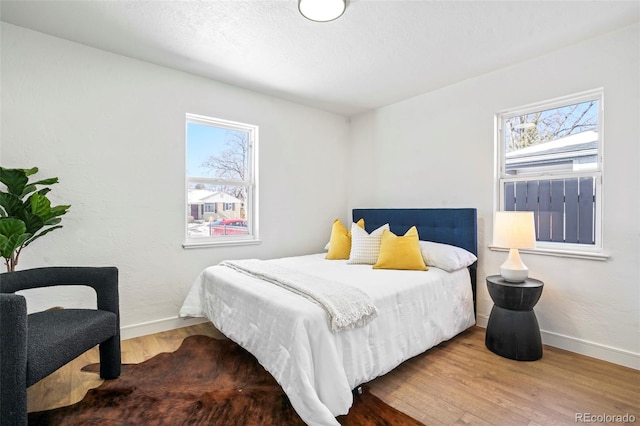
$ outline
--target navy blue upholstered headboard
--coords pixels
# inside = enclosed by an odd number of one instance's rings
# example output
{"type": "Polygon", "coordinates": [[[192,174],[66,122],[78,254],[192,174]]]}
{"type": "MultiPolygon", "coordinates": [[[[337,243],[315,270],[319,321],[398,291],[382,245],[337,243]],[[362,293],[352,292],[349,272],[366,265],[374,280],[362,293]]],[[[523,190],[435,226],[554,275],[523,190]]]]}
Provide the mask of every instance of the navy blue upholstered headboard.
{"type": "Polygon", "coordinates": [[[370,232],[388,222],[391,231],[398,235],[402,235],[412,226],[416,226],[421,240],[431,241],[454,245],[463,248],[477,256],[478,252],[477,245],[477,210],[472,208],[413,208],[405,209],[401,208],[395,209],[353,209],[353,221],[355,222],[361,218],[365,219],[365,229],[370,232]]]}

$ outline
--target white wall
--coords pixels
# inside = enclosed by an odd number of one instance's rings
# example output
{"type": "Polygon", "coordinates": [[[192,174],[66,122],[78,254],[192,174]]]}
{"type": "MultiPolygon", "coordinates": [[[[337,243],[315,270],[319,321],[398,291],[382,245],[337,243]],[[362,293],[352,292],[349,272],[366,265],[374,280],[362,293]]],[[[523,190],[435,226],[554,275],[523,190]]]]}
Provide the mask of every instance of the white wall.
{"type": "Polygon", "coordinates": [[[224,84],[115,55],[2,23],[0,163],[6,167],[40,167],[42,177],[59,176],[61,181],[52,193],[56,202],[73,204],[63,223],[66,227],[36,242],[24,252],[20,268],[53,265],[117,265],[121,272],[121,308],[125,337],[183,324],[174,319],[190,284],[201,269],[225,258],[282,256],[315,252],[326,243],[332,219],[338,213],[347,221],[352,207],[477,207],[479,214],[479,323],[485,323],[492,305],[483,278],[496,272],[506,253],[489,252],[494,185],[493,115],[500,110],[598,87],[605,87],[605,174],[604,237],[610,260],[604,262],[523,254],[532,275],[545,281],[545,290],[536,310],[546,343],[640,368],[640,278],[639,137],[640,133],[639,34],[638,25],[567,48],[546,56],[354,117],[350,124],[344,118],[224,84]],[[261,246],[183,250],[184,186],[184,113],[195,113],[260,125],[261,246]]]}
{"type": "MultiPolygon", "coordinates": [[[[52,265],[116,265],[120,268],[121,320],[125,329],[150,323],[151,328],[128,332],[130,336],[153,330],[154,322],[163,328],[172,325],[187,291],[200,270],[225,258],[246,257],[273,257],[320,251],[327,241],[334,217],[347,210],[344,155],[348,134],[348,119],[202,78],[109,53],[7,24],[2,22],[2,109],[0,158],[3,167],[40,167],[39,178],[57,176],[61,179],[50,194],[56,204],[71,203],[71,211],[62,219],[64,227],[37,241],[22,253],[20,269],[52,265]],[[262,245],[183,250],[185,208],[184,155],[185,116],[187,112],[254,124],[260,127],[260,217],[262,245]]],[[[32,295],[30,305],[71,305],[69,300],[32,295]]]]}
{"type": "Polygon", "coordinates": [[[479,215],[479,245],[478,302],[479,323],[486,323],[492,304],[484,283],[484,277],[496,273],[506,254],[487,250],[491,240],[494,197],[494,114],[502,110],[599,87],[604,87],[604,146],[605,164],[603,225],[605,250],[611,257],[607,262],[522,254],[532,276],[545,281],[544,293],[535,309],[546,343],[640,368],[640,209],[639,205],[640,179],[638,168],[640,161],[640,30],[635,25],[545,56],[366,113],[352,119],[349,207],[476,207],[479,215]]]}

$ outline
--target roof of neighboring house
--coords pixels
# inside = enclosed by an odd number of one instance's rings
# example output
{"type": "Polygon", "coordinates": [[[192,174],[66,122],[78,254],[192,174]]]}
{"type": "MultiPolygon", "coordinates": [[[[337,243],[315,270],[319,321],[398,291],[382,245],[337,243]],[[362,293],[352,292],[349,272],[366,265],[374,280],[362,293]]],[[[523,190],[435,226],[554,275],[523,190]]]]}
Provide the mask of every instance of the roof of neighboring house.
{"type": "Polygon", "coordinates": [[[598,145],[598,133],[595,131],[588,131],[547,142],[534,145],[515,151],[510,152],[505,155],[505,164],[507,169],[511,170],[528,167],[550,166],[556,164],[571,164],[576,160],[588,163],[594,163],[597,161],[598,145]]]}
{"type": "Polygon", "coordinates": [[[241,200],[231,195],[221,191],[215,192],[207,190],[197,189],[190,189],[188,192],[188,204],[220,203],[241,203],[241,200]]]}
{"type": "Polygon", "coordinates": [[[598,135],[597,131],[587,131],[572,135],[551,141],[534,145],[515,151],[510,152],[506,154],[507,161],[511,159],[541,155],[546,155],[559,154],[567,152],[576,152],[593,149],[597,149],[598,135]]]}

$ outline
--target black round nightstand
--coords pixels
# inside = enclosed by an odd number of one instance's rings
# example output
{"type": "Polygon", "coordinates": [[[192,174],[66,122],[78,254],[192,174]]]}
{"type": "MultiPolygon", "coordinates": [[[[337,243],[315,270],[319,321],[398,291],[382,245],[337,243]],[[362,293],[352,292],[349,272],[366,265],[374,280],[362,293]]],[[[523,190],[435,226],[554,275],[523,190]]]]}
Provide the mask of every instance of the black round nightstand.
{"type": "Polygon", "coordinates": [[[542,281],[530,278],[520,283],[514,283],[506,281],[499,275],[494,275],[486,278],[488,291],[494,303],[487,325],[485,343],[488,349],[497,354],[507,358],[522,361],[532,361],[542,358],[542,343],[538,323],[533,308],[540,298],[544,285],[542,281]]]}

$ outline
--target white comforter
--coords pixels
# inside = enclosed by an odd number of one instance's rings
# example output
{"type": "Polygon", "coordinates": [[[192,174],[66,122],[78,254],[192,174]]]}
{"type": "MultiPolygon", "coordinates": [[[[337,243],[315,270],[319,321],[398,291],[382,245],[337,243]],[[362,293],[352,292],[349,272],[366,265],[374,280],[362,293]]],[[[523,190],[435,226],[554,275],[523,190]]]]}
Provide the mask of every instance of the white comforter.
{"type": "Polygon", "coordinates": [[[370,265],[348,265],[345,261],[324,259],[325,254],[276,259],[271,262],[355,286],[371,296],[378,310],[378,317],[363,327],[332,333],[328,327],[326,313],[319,305],[287,290],[223,266],[213,266],[204,270],[195,281],[180,311],[180,317],[207,317],[220,331],[252,353],[280,384],[299,415],[308,425],[338,425],[335,416],[346,414],[353,403],[351,389],[391,370],[405,360],[449,339],[475,323],[469,273],[464,269],[451,273],[432,267],[427,271],[404,271],[372,269],[370,265]]]}

